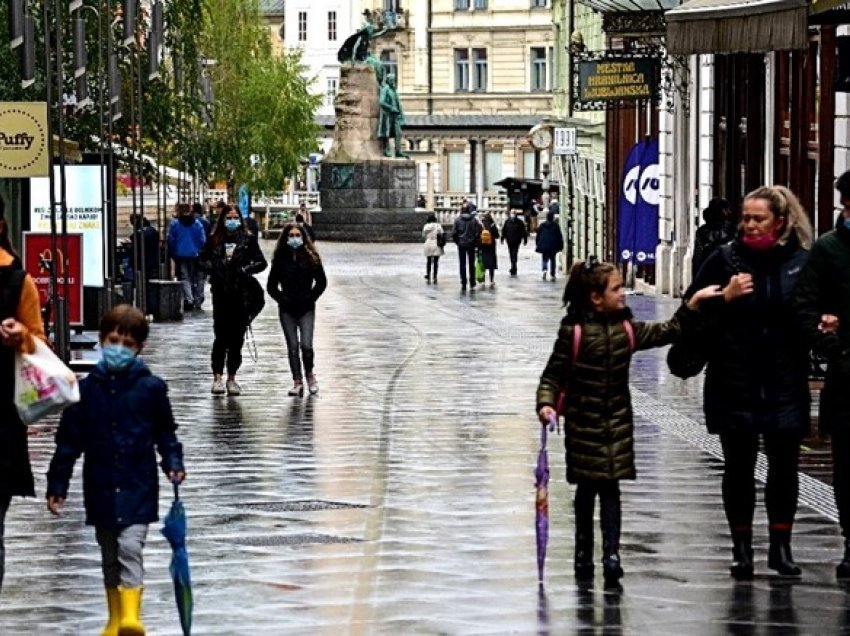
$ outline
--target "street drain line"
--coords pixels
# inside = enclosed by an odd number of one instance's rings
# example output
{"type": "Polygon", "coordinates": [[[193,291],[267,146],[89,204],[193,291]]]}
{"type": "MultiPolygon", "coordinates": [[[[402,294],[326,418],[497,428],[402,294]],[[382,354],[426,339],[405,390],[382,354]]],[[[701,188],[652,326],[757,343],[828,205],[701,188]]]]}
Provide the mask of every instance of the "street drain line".
{"type": "MultiPolygon", "coordinates": [[[[675,435],[689,444],[718,459],[723,460],[722,448],[717,436],[709,434],[701,423],[678,412],[632,386],[631,390],[634,413],[658,425],[664,430],[675,435]]],[[[838,515],[832,487],[803,473],[799,473],[799,503],[807,506],[834,522],[838,522],[838,515]]],[[[764,454],[759,452],[756,466],[756,478],[764,484],[767,476],[767,460],[764,454]]]]}

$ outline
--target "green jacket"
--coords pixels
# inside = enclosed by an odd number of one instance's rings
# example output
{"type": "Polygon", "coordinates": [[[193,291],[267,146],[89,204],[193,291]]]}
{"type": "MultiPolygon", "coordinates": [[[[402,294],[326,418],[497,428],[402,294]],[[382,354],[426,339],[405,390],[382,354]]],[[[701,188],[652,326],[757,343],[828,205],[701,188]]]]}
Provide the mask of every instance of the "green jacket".
{"type": "MultiPolygon", "coordinates": [[[[636,477],[633,437],[633,418],[629,388],[630,342],[621,321],[633,319],[629,309],[611,314],[589,313],[581,316],[582,331],[578,359],[572,360],[572,339],[576,317],[568,314],[563,321],[552,353],[540,380],[537,392],[537,411],[544,406],[555,407],[561,390],[569,382],[565,408],[565,440],[568,481],[632,479],[636,477]]],[[[697,313],[682,305],[670,321],[663,322],[633,322],[636,351],[670,344],[678,338],[684,324],[691,324],[697,313]]]]}
{"type": "Polygon", "coordinates": [[[799,317],[804,339],[808,347],[827,357],[827,367],[825,384],[820,401],[820,428],[827,432],[837,426],[850,427],[850,393],[847,389],[850,384],[850,232],[840,224],[835,229],[821,236],[812,247],[808,261],[800,274],[793,298],[793,305],[799,317]],[[818,329],[822,314],[833,314],[839,317],[839,332],[835,334],[822,334],[818,329]]]}

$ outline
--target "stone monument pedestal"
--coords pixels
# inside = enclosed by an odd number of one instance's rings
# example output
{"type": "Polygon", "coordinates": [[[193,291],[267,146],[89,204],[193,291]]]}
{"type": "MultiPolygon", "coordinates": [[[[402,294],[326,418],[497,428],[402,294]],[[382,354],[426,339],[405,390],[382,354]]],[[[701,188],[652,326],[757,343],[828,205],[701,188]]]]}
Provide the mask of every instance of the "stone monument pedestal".
{"type": "Polygon", "coordinates": [[[417,192],[416,165],[411,159],[383,156],[381,141],[377,137],[379,94],[374,70],[370,65],[346,63],[341,68],[340,90],[335,101],[336,121],[333,146],[321,163],[321,197],[322,211],[313,215],[313,225],[320,240],[334,240],[360,242],[411,242],[423,240],[420,233],[428,214],[414,211],[417,192]]]}

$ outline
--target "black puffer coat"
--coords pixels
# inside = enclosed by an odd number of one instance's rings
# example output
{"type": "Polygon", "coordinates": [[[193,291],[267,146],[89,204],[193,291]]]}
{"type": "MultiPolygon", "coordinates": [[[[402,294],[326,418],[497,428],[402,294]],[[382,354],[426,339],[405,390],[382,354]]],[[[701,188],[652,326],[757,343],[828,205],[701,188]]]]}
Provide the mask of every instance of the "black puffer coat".
{"type": "MultiPolygon", "coordinates": [[[[569,382],[565,411],[566,429],[565,438],[568,481],[631,479],[636,477],[633,437],[633,419],[629,388],[629,369],[632,351],[622,321],[633,318],[629,309],[611,314],[589,313],[579,317],[568,315],[563,319],[553,352],[541,377],[537,392],[537,410],[544,406],[556,406],[559,392],[569,382]],[[573,327],[579,319],[582,325],[581,343],[577,360],[572,360],[573,327]]],[[[669,322],[633,322],[636,351],[670,344],[676,340],[684,326],[694,322],[696,313],[683,305],[669,322]]]]}
{"type": "Polygon", "coordinates": [[[727,303],[721,298],[706,301],[700,313],[707,318],[711,342],[705,376],[704,393],[704,411],[709,432],[718,433],[730,430],[747,430],[758,432],[769,430],[803,430],[809,426],[808,356],[791,302],[793,289],[809,254],[794,239],[785,245],[778,245],[764,252],[752,251],[736,239],[710,255],[686,295],[713,283],[725,288],[733,274],[745,272],[753,274],[754,292],[727,303]]]}
{"type": "Polygon", "coordinates": [[[828,362],[824,389],[820,398],[820,429],[828,433],[836,427],[850,427],[850,229],[843,227],[843,218],[839,217],[836,229],[821,236],[812,247],[809,259],[799,276],[793,302],[802,326],[804,340],[819,353],[826,356],[828,362]],[[838,315],[840,327],[837,334],[823,334],[817,329],[823,314],[838,315]]]}

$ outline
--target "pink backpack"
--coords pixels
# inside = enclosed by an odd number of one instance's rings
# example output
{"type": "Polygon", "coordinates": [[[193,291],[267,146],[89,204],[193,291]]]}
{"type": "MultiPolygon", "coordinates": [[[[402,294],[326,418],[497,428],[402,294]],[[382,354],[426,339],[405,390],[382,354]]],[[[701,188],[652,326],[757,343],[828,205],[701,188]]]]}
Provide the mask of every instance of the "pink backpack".
{"type": "MultiPolygon", "coordinates": [[[[572,336],[572,349],[571,366],[574,368],[579,357],[582,332],[582,328],[580,323],[575,323],[572,336]]],[[[632,323],[628,320],[624,319],[621,324],[627,336],[630,352],[634,352],[636,345],[634,329],[632,323]]],[[[555,408],[557,417],[563,416],[566,406],[566,400],[568,389],[568,384],[559,393],[555,408]]]]}

